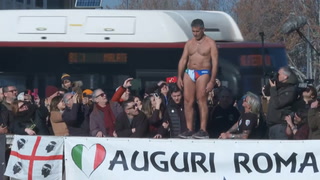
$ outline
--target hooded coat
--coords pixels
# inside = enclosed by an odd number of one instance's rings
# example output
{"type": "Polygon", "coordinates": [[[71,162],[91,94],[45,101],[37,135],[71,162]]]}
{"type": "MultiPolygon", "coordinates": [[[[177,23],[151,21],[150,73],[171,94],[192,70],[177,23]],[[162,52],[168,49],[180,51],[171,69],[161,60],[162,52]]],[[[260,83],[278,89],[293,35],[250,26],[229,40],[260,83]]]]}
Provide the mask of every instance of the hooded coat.
{"type": "Polygon", "coordinates": [[[298,80],[295,74],[294,75],[293,71],[286,82],[278,82],[277,81],[276,86],[270,88],[270,100],[268,105],[267,120],[267,124],[269,127],[278,124],[286,124],[286,122],[284,119],[286,115],[287,115],[292,111],[292,107],[294,103],[297,99],[298,94],[297,83],[298,85],[298,80]]]}

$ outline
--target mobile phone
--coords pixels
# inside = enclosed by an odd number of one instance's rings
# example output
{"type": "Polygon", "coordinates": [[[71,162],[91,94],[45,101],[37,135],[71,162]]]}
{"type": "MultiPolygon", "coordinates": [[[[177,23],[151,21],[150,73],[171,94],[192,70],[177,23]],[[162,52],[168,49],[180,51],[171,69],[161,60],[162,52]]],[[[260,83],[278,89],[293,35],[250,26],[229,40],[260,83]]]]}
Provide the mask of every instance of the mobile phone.
{"type": "Polygon", "coordinates": [[[155,98],[156,97],[159,97],[158,93],[154,93],[155,98]]]}

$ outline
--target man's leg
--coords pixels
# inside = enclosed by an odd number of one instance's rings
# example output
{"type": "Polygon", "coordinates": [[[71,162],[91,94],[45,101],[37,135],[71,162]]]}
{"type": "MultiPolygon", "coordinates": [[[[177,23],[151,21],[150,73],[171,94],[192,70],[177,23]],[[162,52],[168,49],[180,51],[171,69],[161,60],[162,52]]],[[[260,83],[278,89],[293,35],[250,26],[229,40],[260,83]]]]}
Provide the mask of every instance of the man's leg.
{"type": "Polygon", "coordinates": [[[196,82],[196,96],[199,109],[200,117],[200,129],[199,133],[195,134],[195,138],[208,138],[208,134],[206,133],[208,117],[208,110],[207,99],[208,93],[206,93],[206,86],[210,79],[210,75],[206,74],[199,77],[196,82]],[[198,136],[200,137],[197,137],[198,136]]]}
{"type": "MultiPolygon", "coordinates": [[[[184,110],[187,128],[191,131],[193,131],[193,122],[194,114],[193,103],[194,105],[196,87],[194,86],[196,85],[191,79],[188,74],[185,73],[183,79],[184,87],[183,85],[184,99],[184,110]]],[[[182,133],[179,137],[184,138],[186,138],[186,134],[191,137],[193,135],[187,132],[186,133],[182,133]]]]}

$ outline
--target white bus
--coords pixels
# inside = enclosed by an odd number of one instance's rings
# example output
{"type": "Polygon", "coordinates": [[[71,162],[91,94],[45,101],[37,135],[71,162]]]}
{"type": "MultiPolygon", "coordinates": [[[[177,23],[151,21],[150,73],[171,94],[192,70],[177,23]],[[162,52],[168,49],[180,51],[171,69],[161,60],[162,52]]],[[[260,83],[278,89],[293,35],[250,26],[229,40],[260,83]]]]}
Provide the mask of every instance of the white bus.
{"type": "Polygon", "coordinates": [[[176,75],[178,62],[181,56],[185,42],[192,37],[190,24],[193,19],[199,18],[204,21],[206,29],[205,34],[217,41],[219,53],[219,65],[218,78],[222,80],[224,84],[232,89],[238,98],[248,90],[255,92],[260,91],[264,72],[274,70],[287,64],[285,49],[282,44],[273,44],[265,43],[263,47],[260,42],[245,42],[238,27],[232,18],[227,13],[216,11],[184,11],[150,10],[96,10],[0,10],[0,46],[1,64],[0,68],[3,78],[7,74],[24,79],[26,88],[37,86],[42,90],[47,84],[59,83],[61,73],[67,72],[83,80],[85,85],[89,88],[116,88],[125,76],[131,76],[142,81],[138,88],[144,88],[152,82],[165,79],[167,77],[176,75]]]}

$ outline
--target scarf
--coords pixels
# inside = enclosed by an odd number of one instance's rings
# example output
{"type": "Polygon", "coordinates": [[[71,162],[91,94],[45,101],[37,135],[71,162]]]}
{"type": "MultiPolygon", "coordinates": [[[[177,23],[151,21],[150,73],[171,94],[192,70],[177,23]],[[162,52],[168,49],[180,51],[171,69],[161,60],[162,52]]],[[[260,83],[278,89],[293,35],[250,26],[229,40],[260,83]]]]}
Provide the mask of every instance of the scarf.
{"type": "Polygon", "coordinates": [[[108,134],[108,135],[112,137],[113,135],[113,133],[115,129],[115,117],[110,106],[110,104],[106,104],[106,106],[104,107],[102,107],[97,104],[96,103],[98,110],[99,110],[103,112],[104,113],[104,117],[105,127],[108,134]]]}

